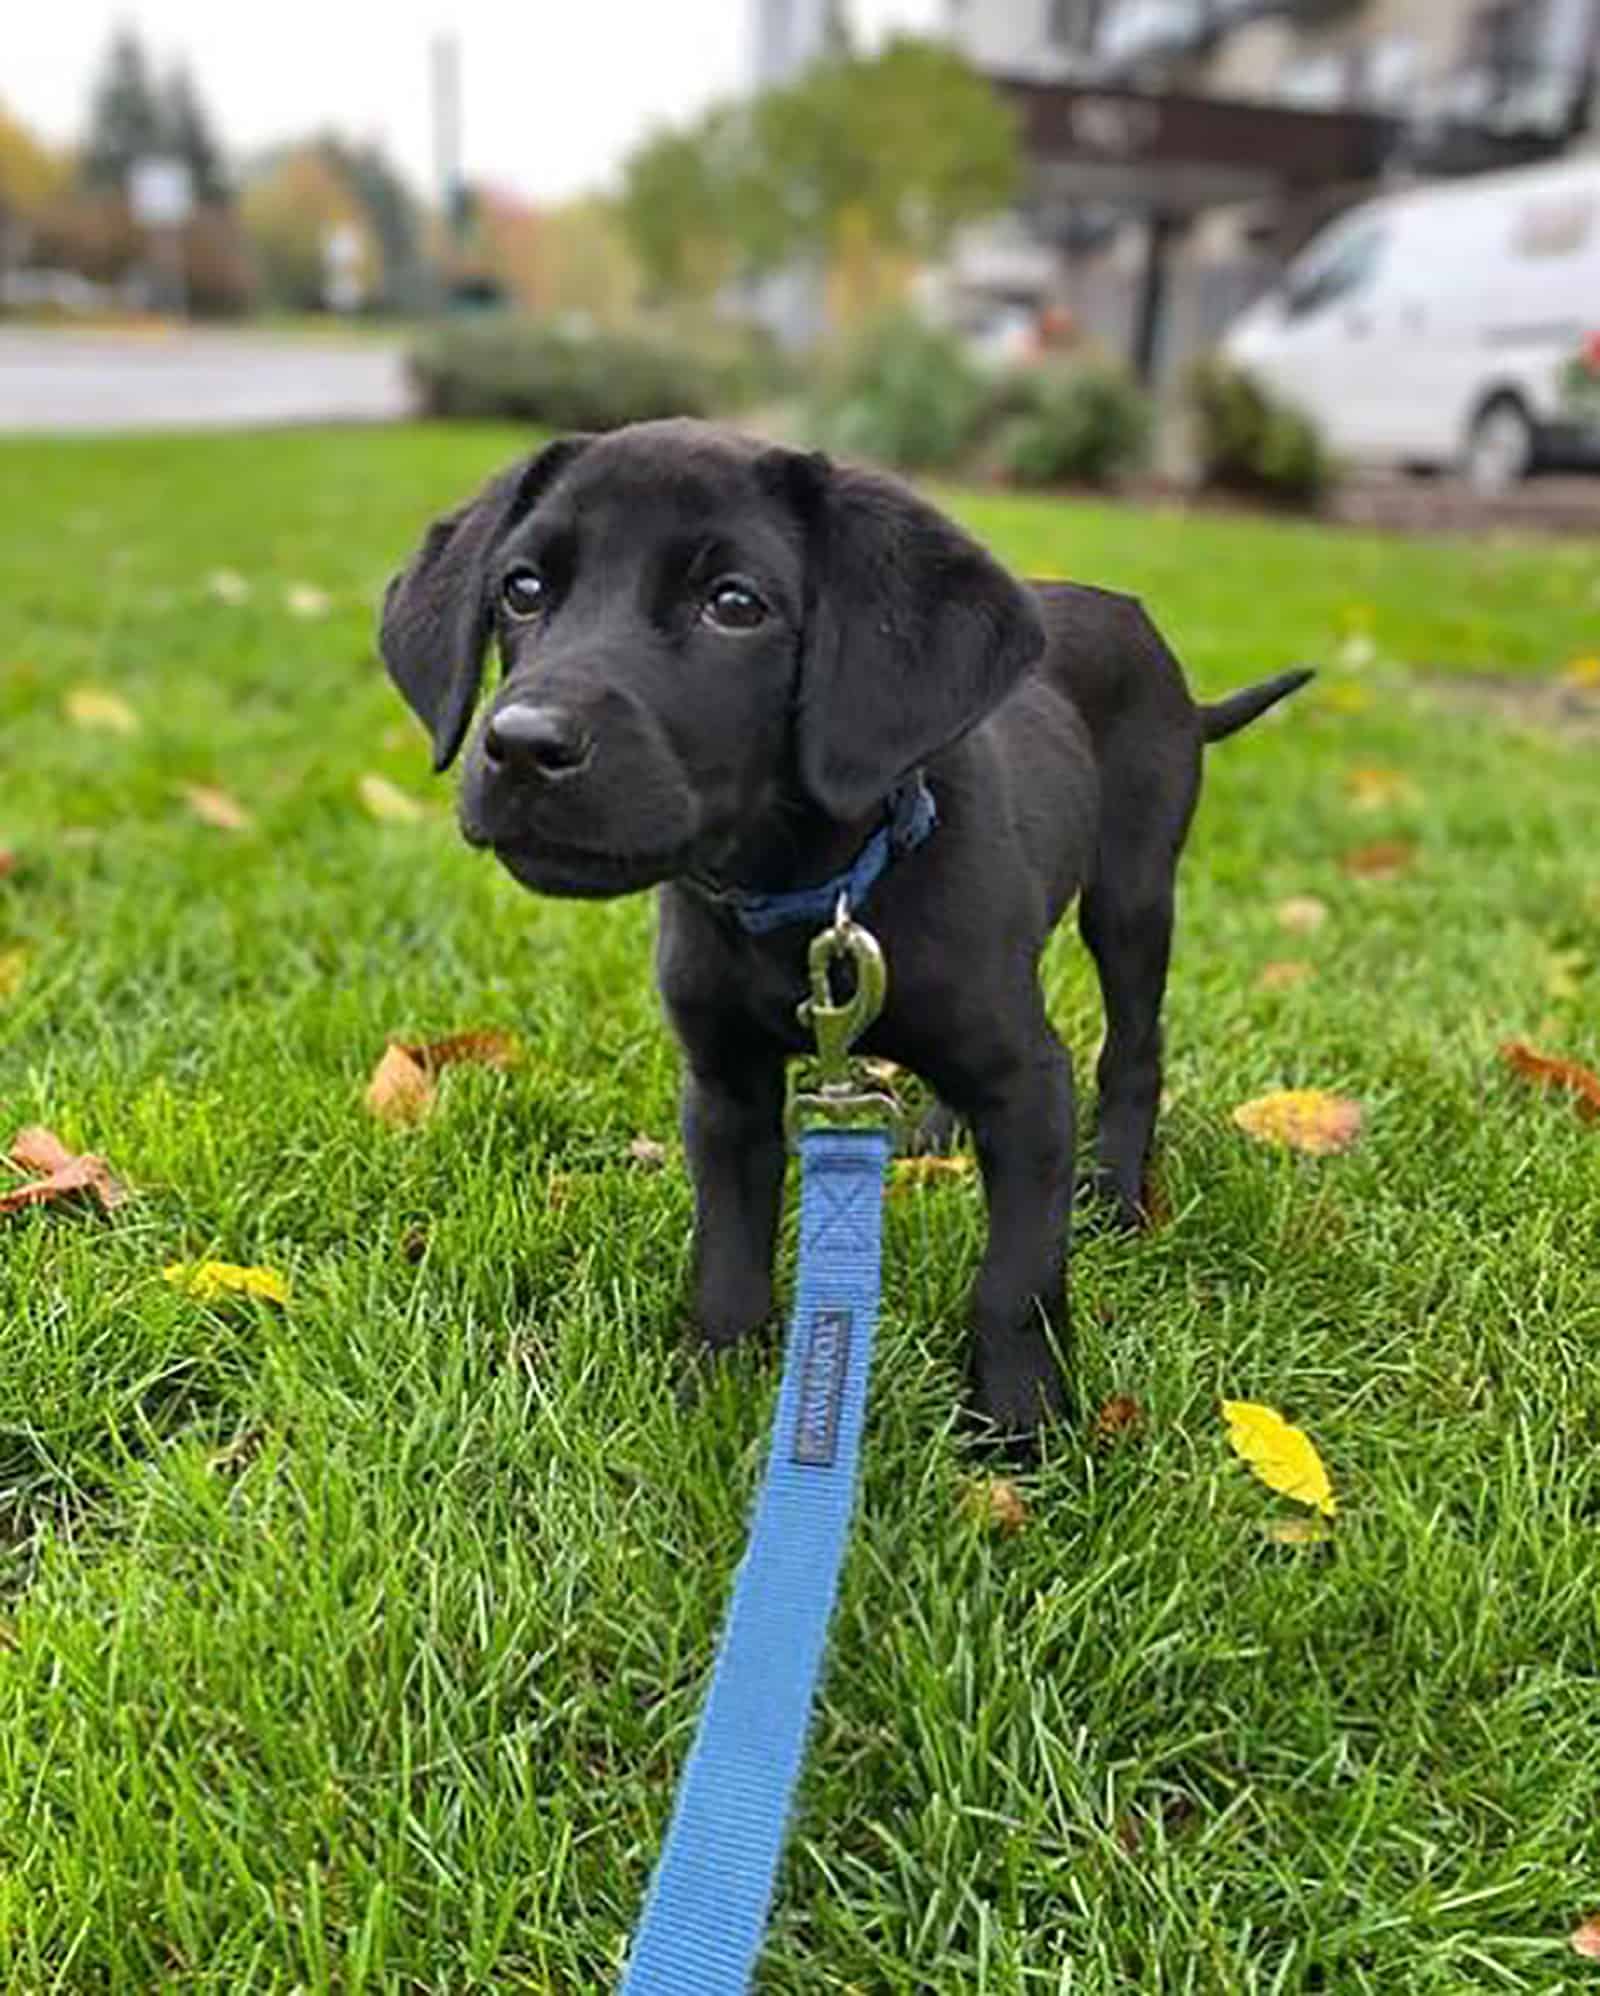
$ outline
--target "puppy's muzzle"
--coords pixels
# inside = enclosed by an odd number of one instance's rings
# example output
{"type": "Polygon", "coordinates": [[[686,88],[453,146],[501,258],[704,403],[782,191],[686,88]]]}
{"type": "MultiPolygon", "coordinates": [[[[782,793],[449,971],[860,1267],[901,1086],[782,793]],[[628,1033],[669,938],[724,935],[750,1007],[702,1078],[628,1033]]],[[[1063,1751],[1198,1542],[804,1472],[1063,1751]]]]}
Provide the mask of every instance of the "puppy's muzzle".
{"type": "Polygon", "coordinates": [[[578,775],[591,761],[594,746],[592,737],[573,712],[558,706],[512,703],[495,712],[484,731],[483,752],[489,768],[499,775],[531,782],[558,783],[578,775]]]}

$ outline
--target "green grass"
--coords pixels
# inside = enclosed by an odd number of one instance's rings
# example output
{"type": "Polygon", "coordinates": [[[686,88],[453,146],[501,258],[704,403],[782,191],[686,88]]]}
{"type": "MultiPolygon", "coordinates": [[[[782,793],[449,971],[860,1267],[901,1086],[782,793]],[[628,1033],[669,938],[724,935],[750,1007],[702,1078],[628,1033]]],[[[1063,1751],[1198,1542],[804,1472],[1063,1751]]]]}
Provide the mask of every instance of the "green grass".
{"type": "MultiPolygon", "coordinates": [[[[510,431],[396,431],[0,447],[0,839],[23,863],[0,887],[0,952],[27,951],[27,977],[0,1009],[0,1132],[36,1119],[107,1155],[142,1195],[114,1219],[62,1210],[0,1222],[0,1987],[43,1990],[602,1990],[620,1957],[667,1813],[763,1448],[773,1362],[744,1356],[688,1394],[681,1342],[689,1201],[678,1152],[655,1174],[628,1160],[635,1133],[673,1140],[675,1062],[649,984],[650,907],[538,904],[464,849],[372,648],[372,601],[424,521],[518,447],[510,431]],[[397,1134],[362,1114],[361,1087],[389,1032],[511,1026],[532,1050],[516,1073],[451,1072],[431,1125],[397,1134]],[[162,1282],[163,1264],[206,1253],[286,1271],[292,1307],[203,1308],[162,1282]],[[62,694],[84,684],[120,694],[144,722],[129,739],[66,725],[62,694]],[[256,817],[244,836],[199,827],[176,795],[190,781],[226,786],[256,817]],[[373,823],[354,790],[372,770],[431,800],[422,824],[373,823]],[[327,616],[296,621],[281,600],[294,581],[329,592],[327,616]],[[253,584],[243,606],[209,594],[218,568],[253,584]]],[[[1216,755],[1182,881],[1164,1156],[1173,1222],[1143,1239],[1086,1241],[1075,1260],[1079,1418],[1026,1480],[1027,1529],[994,1537],[961,1501],[978,1468],[953,1431],[963,1296],[981,1239],[977,1193],[951,1184],[891,1202],[885,1339],[832,1664],[762,1979],[769,1991],[1550,1991],[1594,1981],[1564,1936],[1600,1898],[1596,1744],[1600,1739],[1600,1132],[1505,1074],[1494,1050],[1511,1033],[1600,1059],[1596,740],[1497,723],[1427,693],[1411,669],[1549,675],[1596,644],[1600,556],[1582,547],[1400,545],[1344,533],[954,495],[951,502],[1016,565],[1139,589],[1207,694],[1368,634],[1377,653],[1216,755]],[[1316,1437],[1343,1504],[1333,1553],[1267,1544],[1262,1523],[1286,1510],[1228,1456],[1218,1395],[1270,1400],[1316,1437]],[[1369,1128],[1350,1156],[1315,1163],[1252,1146],[1228,1120],[1241,1099],[1301,1083],[1359,1096],[1369,1128]],[[1391,881],[1351,879],[1338,856],[1390,836],[1416,841],[1415,866],[1391,881]],[[1086,1445],[1094,1407],[1118,1391],[1142,1403],[1143,1435],[1106,1453],[1086,1445]],[[1362,764],[1403,770],[1410,792],[1363,813],[1344,782],[1362,764]],[[1273,910],[1294,893],[1328,903],[1321,932],[1287,937],[1273,910]],[[1292,956],[1315,967],[1293,991],[1259,990],[1263,965],[1292,956]]],[[[1054,1013],[1088,1076],[1099,1016],[1084,955],[1064,933],[1045,963],[1054,1013]]]]}

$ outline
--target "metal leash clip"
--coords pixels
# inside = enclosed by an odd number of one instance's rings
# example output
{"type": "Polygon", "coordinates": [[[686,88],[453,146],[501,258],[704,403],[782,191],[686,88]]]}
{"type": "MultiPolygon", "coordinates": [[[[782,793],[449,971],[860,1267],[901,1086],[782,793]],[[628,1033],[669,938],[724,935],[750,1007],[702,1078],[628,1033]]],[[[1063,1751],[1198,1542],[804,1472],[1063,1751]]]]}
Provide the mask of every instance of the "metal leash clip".
{"type": "Polygon", "coordinates": [[[786,1113],[786,1130],[791,1144],[809,1127],[891,1127],[902,1113],[896,1099],[870,1075],[850,1050],[882,1012],[887,990],[887,972],[881,949],[872,934],[851,919],[846,894],[840,893],[832,925],[815,936],[809,951],[810,996],[796,1008],[800,1024],[816,1041],[815,1086],[793,1092],[786,1113]],[[830,980],[831,967],[847,961],[854,970],[854,989],[843,1003],[835,1003],[830,980]]]}

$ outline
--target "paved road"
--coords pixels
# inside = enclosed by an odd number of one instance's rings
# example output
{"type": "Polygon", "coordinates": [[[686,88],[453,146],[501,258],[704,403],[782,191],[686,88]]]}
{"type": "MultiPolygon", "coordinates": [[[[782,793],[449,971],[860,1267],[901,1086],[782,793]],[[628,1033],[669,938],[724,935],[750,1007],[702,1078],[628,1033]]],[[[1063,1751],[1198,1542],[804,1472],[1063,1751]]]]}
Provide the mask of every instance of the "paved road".
{"type": "Polygon", "coordinates": [[[357,340],[346,344],[232,331],[155,331],[140,334],[0,328],[0,433],[208,428],[340,420],[386,420],[406,415],[411,405],[399,347],[357,340]]]}

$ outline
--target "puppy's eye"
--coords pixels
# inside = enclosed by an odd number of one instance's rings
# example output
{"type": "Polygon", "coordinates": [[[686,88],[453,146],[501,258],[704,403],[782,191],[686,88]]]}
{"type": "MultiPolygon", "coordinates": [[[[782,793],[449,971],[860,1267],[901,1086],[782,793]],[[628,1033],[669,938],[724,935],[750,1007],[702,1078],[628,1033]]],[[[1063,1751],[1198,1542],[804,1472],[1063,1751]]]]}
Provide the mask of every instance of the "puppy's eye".
{"type": "Polygon", "coordinates": [[[505,577],[501,587],[502,601],[508,613],[514,618],[529,618],[538,614],[546,607],[548,592],[544,579],[532,568],[514,570],[505,577]]]}
{"type": "Polygon", "coordinates": [[[704,620],[720,628],[730,630],[750,630],[765,621],[769,613],[766,604],[751,586],[738,580],[728,579],[717,583],[707,598],[702,611],[704,620]]]}

